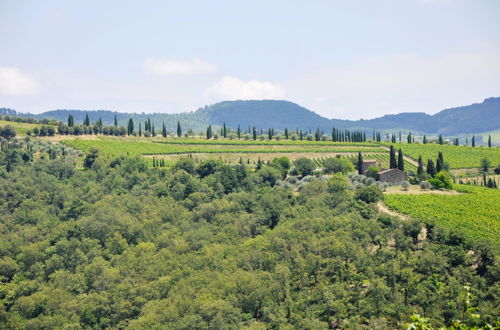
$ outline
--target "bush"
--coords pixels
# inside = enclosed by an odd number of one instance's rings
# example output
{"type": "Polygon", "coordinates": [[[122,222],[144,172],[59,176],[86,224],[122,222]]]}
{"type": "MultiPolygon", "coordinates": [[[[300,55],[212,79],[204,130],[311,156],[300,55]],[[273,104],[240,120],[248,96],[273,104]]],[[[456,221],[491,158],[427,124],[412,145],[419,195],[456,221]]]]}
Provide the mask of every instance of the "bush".
{"type": "Polygon", "coordinates": [[[0,127],[0,137],[2,137],[6,139],[10,139],[16,136],[16,132],[14,128],[12,126],[8,125],[4,126],[6,127],[0,127]]]}
{"type": "Polygon", "coordinates": [[[367,176],[371,178],[375,179],[377,178],[377,174],[380,170],[380,168],[376,166],[370,166],[367,173],[367,176]]]}
{"type": "Polygon", "coordinates": [[[324,173],[328,174],[331,173],[344,173],[342,174],[348,173],[354,171],[354,167],[350,161],[348,159],[344,158],[335,158],[329,157],[331,158],[328,158],[323,161],[323,165],[324,173]]]}
{"type": "Polygon", "coordinates": [[[298,173],[304,176],[311,175],[314,171],[316,167],[314,163],[311,159],[305,158],[300,158],[296,160],[295,165],[296,168],[298,173]]]}
{"type": "Polygon", "coordinates": [[[433,189],[452,189],[452,181],[451,177],[449,173],[444,171],[440,171],[435,177],[429,180],[430,184],[432,185],[433,189]]]}
{"type": "Polygon", "coordinates": [[[420,184],[421,189],[423,190],[427,190],[431,189],[432,185],[427,181],[421,181],[420,184]]]}
{"type": "Polygon", "coordinates": [[[384,199],[382,198],[384,197],[382,192],[378,187],[374,185],[370,185],[362,188],[357,191],[355,197],[357,200],[361,200],[367,203],[375,203],[384,199]]]}
{"type": "Polygon", "coordinates": [[[410,183],[407,181],[403,181],[401,184],[401,185],[406,192],[410,186],[410,183]]]}
{"type": "Polygon", "coordinates": [[[297,134],[292,134],[291,137],[292,140],[295,141],[299,138],[298,137],[297,134]]]}
{"type": "Polygon", "coordinates": [[[309,141],[313,141],[314,140],[314,136],[312,134],[308,134],[306,137],[307,140],[309,141]]]}

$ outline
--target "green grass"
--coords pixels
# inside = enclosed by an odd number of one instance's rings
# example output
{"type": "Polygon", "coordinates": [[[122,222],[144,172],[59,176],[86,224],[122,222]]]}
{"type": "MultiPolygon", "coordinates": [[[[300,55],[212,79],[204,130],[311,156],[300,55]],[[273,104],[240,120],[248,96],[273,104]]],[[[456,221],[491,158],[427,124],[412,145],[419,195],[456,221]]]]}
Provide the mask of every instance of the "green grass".
{"type": "Polygon", "coordinates": [[[483,238],[487,238],[500,245],[500,189],[492,189],[481,187],[461,185],[455,185],[454,189],[464,194],[450,195],[426,194],[417,195],[411,194],[389,194],[385,195],[385,203],[391,208],[399,212],[415,218],[424,219],[433,219],[444,226],[454,230],[463,232],[468,239],[483,238]]]}
{"type": "Polygon", "coordinates": [[[345,142],[319,141],[296,140],[296,141],[283,139],[279,140],[255,140],[233,139],[235,140],[227,139],[223,139],[211,140],[191,138],[171,138],[160,140],[156,139],[152,141],[155,143],[170,144],[180,144],[213,145],[253,145],[251,146],[260,145],[266,146],[273,145],[288,146],[292,145],[311,146],[358,146],[377,147],[381,144],[370,142],[345,142]]]}
{"type": "Polygon", "coordinates": [[[100,139],[98,140],[66,140],[60,142],[69,146],[86,152],[93,148],[100,150],[101,152],[110,156],[118,156],[126,154],[131,156],[140,155],[167,154],[209,153],[291,153],[295,152],[334,153],[336,152],[341,153],[370,152],[384,152],[384,150],[378,147],[356,146],[326,146],[316,145],[312,146],[296,145],[284,146],[280,145],[276,146],[269,145],[269,149],[259,145],[252,147],[252,145],[243,145],[237,146],[233,145],[221,146],[222,145],[186,144],[174,143],[172,144],[160,143],[123,141],[100,139]]]}
{"type": "Polygon", "coordinates": [[[444,145],[434,144],[415,144],[397,143],[393,146],[397,149],[401,148],[404,154],[413,158],[416,159],[421,155],[424,161],[425,166],[427,163],[427,159],[432,158],[435,163],[439,151],[443,152],[444,160],[449,164],[452,169],[465,168],[476,168],[480,167],[480,162],[482,158],[487,158],[494,164],[500,164],[500,148],[477,147],[444,145]]]}
{"type": "Polygon", "coordinates": [[[0,120],[0,126],[5,126],[9,125],[13,127],[16,131],[17,135],[26,135],[27,130],[28,131],[32,131],[33,132],[34,127],[40,127],[43,125],[41,124],[21,123],[20,122],[10,121],[0,120]]]}

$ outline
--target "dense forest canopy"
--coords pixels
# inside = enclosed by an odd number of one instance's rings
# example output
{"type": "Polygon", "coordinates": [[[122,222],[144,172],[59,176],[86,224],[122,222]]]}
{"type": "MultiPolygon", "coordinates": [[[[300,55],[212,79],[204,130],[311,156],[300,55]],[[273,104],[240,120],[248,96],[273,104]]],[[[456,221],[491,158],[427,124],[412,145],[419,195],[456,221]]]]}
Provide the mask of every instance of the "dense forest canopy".
{"type": "MultiPolygon", "coordinates": [[[[122,328],[229,329],[300,328],[315,329],[338,328],[376,329],[399,328],[411,322],[420,326],[451,326],[459,321],[471,327],[494,323],[499,314],[499,279],[498,248],[487,242],[472,242],[435,224],[392,218],[378,213],[374,203],[383,197],[375,186],[353,189],[346,176],[339,173],[325,181],[308,176],[301,179],[297,190],[281,180],[291,164],[284,158],[253,168],[243,164],[227,165],[217,160],[196,161],[185,157],[169,168],[149,168],[143,159],[127,157],[109,158],[92,149],[84,158],[81,170],[77,164],[78,154],[62,145],[42,144],[27,140],[2,144],[0,160],[0,324],[7,328],[122,328]],[[422,238],[424,227],[428,233],[422,238]]],[[[304,162],[302,172],[308,168],[304,162]]]]}

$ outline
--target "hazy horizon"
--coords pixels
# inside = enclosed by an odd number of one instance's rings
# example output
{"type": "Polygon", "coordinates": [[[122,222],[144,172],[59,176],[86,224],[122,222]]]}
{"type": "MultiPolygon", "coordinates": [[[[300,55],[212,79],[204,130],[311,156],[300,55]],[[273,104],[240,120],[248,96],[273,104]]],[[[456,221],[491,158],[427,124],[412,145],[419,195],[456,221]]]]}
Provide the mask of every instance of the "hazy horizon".
{"type": "Polygon", "coordinates": [[[103,109],[121,112],[169,113],[190,112],[204,106],[226,100],[245,99],[284,99],[298,104],[327,118],[358,120],[405,112],[422,112],[433,114],[441,110],[481,102],[486,98],[500,95],[500,22],[496,16],[500,9],[500,2],[491,0],[469,2],[456,0],[425,0],[366,2],[319,1],[305,4],[282,1],[259,1],[250,3],[189,1],[178,3],[155,1],[144,3],[117,1],[75,3],[60,1],[28,1],[4,2],[0,4],[0,36],[3,46],[0,55],[0,106],[23,112],[39,113],[57,109],[103,109]]]}

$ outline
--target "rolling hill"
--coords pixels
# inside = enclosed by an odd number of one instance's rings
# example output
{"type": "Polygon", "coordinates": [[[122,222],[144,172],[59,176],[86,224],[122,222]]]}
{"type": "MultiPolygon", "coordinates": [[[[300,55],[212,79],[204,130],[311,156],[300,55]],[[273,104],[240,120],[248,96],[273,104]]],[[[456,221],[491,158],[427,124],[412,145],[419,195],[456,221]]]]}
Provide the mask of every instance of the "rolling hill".
{"type": "MultiPolygon", "coordinates": [[[[126,113],[104,110],[54,110],[35,115],[31,114],[19,114],[25,116],[55,119],[62,121],[66,121],[69,114],[73,115],[76,122],[83,122],[87,113],[91,121],[95,121],[101,118],[104,124],[111,125],[116,117],[120,125],[125,125],[129,118],[133,119],[135,123],[143,122],[149,118],[156,127],[160,128],[164,121],[169,131],[174,131],[178,120],[185,129],[191,128],[197,132],[204,131],[209,124],[219,126],[224,123],[234,129],[239,125],[244,129],[254,125],[259,129],[265,129],[269,128],[282,129],[286,127],[293,129],[313,130],[319,128],[328,132],[333,127],[344,129],[393,130],[400,130],[432,134],[442,134],[446,136],[487,132],[500,129],[500,97],[486,99],[481,103],[476,103],[471,105],[447,109],[433,115],[422,113],[403,113],[392,115],[386,115],[378,118],[367,120],[353,120],[330,119],[321,116],[312,111],[292,102],[280,100],[266,100],[226,101],[203,107],[195,111],[177,114],[153,113],[126,113]]],[[[4,112],[13,114],[13,110],[5,108],[4,112]]]]}

